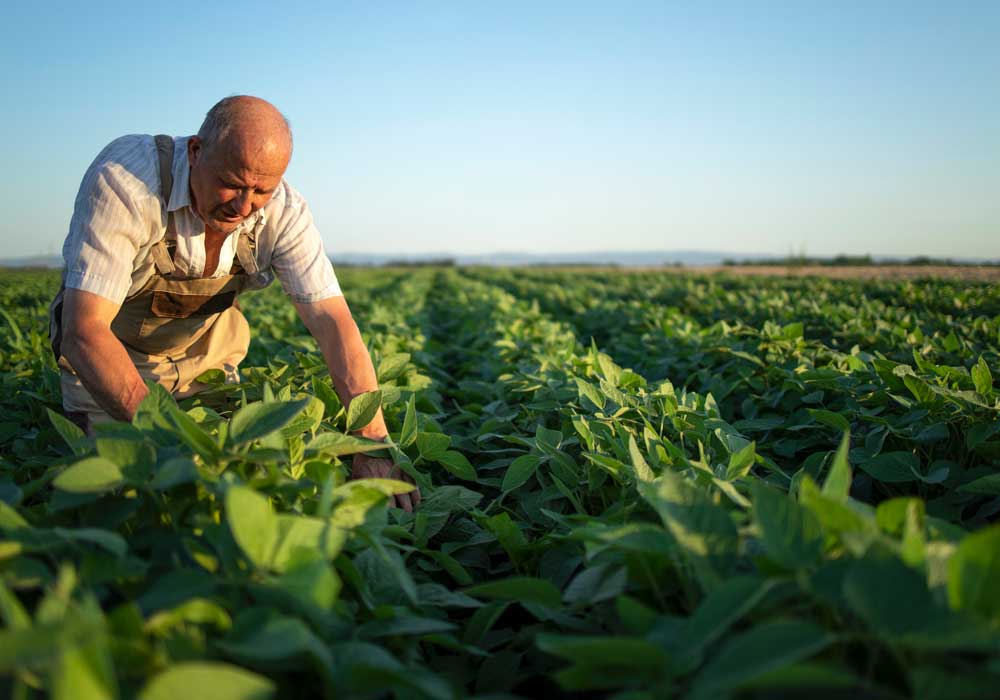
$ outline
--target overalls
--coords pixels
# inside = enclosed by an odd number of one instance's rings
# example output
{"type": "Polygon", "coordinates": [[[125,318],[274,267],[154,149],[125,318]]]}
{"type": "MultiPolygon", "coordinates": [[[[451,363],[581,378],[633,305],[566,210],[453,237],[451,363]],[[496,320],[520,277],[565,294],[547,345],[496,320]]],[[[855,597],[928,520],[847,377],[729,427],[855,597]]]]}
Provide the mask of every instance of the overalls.
{"type": "MultiPolygon", "coordinates": [[[[250,338],[249,327],[235,298],[247,286],[250,276],[259,272],[255,257],[256,232],[262,221],[251,231],[237,233],[236,254],[229,274],[216,278],[183,278],[176,276],[173,259],[177,236],[173,212],[167,212],[173,181],[172,170],[174,142],[170,136],[155,136],[158,157],[166,234],[150,249],[155,268],[149,280],[137,291],[125,299],[111,325],[112,332],[122,343],[142,378],[160,383],[177,398],[185,398],[206,387],[195,379],[207,370],[222,369],[228,382],[239,382],[237,367],[246,355],[250,338]]],[[[64,410],[69,418],[88,431],[93,423],[112,420],[93,400],[60,350],[62,335],[63,286],[50,306],[50,336],[54,353],[60,368],[64,410]]]]}

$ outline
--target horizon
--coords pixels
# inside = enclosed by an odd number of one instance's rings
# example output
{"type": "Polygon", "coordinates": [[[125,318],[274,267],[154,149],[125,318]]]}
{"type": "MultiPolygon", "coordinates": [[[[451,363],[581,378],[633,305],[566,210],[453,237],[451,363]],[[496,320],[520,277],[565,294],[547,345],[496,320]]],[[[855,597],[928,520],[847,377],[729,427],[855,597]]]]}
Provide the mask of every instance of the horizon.
{"type": "Polygon", "coordinates": [[[619,8],[597,3],[509,3],[502,7],[346,2],[331,7],[240,5],[246,18],[267,20],[267,52],[216,66],[203,56],[230,20],[224,7],[181,2],[169,30],[150,9],[123,3],[17,7],[10,10],[0,54],[11,69],[0,80],[18,106],[3,113],[7,175],[0,193],[2,258],[59,255],[79,183],[88,164],[107,142],[125,133],[194,134],[209,106],[226,94],[257,94],[275,103],[291,119],[297,148],[286,178],[307,197],[329,255],[476,255],[698,250],[723,255],[912,257],[1000,259],[1000,106],[994,81],[1000,69],[1000,3],[881,2],[807,8],[794,3],[718,4],[709,9],[638,2],[619,8]]]}
{"type": "MultiPolygon", "coordinates": [[[[387,253],[355,252],[326,253],[335,266],[390,266],[397,263],[422,265],[431,263],[463,266],[510,267],[545,265],[607,265],[624,267],[649,265],[667,267],[711,268],[728,265],[785,265],[789,264],[856,265],[942,265],[1000,267],[1000,257],[993,258],[958,256],[943,257],[927,256],[883,256],[839,254],[824,256],[790,254],[784,256],[759,253],[693,250],[606,250],[555,252],[497,251],[467,254],[446,251],[400,252],[387,253]],[[650,256],[651,262],[643,262],[636,259],[640,256],[650,256]]],[[[59,269],[63,264],[62,255],[44,254],[15,257],[0,257],[0,268],[38,268],[59,269]]]]}

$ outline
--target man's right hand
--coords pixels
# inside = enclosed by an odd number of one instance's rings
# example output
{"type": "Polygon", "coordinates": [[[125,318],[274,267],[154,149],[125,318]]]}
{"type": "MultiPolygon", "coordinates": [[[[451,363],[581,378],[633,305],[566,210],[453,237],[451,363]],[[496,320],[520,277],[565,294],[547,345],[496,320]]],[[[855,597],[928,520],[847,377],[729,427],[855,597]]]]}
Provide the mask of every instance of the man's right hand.
{"type": "Polygon", "coordinates": [[[61,352],[97,404],[114,419],[129,421],[148,391],[126,349],[111,331],[111,324],[121,307],[114,302],[90,292],[66,288],[63,303],[61,352]]]}

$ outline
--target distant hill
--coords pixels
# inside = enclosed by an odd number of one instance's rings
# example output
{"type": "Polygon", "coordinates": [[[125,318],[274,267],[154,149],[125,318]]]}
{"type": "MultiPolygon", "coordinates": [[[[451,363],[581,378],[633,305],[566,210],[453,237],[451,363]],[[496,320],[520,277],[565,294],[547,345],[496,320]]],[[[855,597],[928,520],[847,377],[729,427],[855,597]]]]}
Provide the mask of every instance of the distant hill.
{"type": "MultiPolygon", "coordinates": [[[[433,253],[380,255],[359,253],[335,253],[330,256],[334,264],[367,265],[383,265],[387,263],[421,263],[444,260],[450,260],[459,265],[515,266],[536,265],[604,265],[637,266],[681,265],[688,266],[718,265],[731,254],[708,251],[678,250],[674,251],[611,251],[555,253],[500,252],[485,254],[467,254],[433,253]]],[[[766,256],[757,254],[738,254],[739,259],[758,259],[766,256]]]]}
{"type": "MultiPolygon", "coordinates": [[[[393,262],[417,263],[449,259],[460,265],[494,265],[503,266],[565,264],[640,266],[654,265],[719,265],[725,258],[756,259],[765,256],[752,254],[728,254],[706,251],[608,251],[602,252],[567,253],[513,253],[509,252],[486,254],[416,253],[369,254],[363,253],[331,253],[334,264],[363,265],[382,265],[393,262]]],[[[40,267],[57,268],[62,267],[62,256],[33,256],[29,257],[0,259],[0,267],[40,267]]]]}
{"type": "MultiPolygon", "coordinates": [[[[358,253],[334,253],[330,255],[334,265],[379,266],[389,264],[425,264],[445,261],[459,265],[512,266],[547,265],[575,265],[660,266],[666,265],[701,266],[715,266],[737,261],[741,264],[791,264],[787,259],[773,254],[720,252],[693,250],[650,251],[611,251],[555,253],[500,252],[489,254],[453,254],[445,252],[376,254],[358,253]]],[[[30,257],[0,259],[0,268],[25,267],[60,268],[62,264],[62,256],[32,256],[30,257]]],[[[918,263],[921,259],[857,256],[858,260],[864,259],[866,264],[883,264],[918,263]]],[[[991,261],[968,258],[954,258],[947,262],[962,264],[996,264],[995,260],[991,261]]],[[[815,264],[838,263],[839,257],[812,259],[815,264]]],[[[845,264],[852,264],[850,259],[845,264]]]]}
{"type": "Polygon", "coordinates": [[[33,256],[29,257],[0,259],[0,267],[4,267],[8,268],[15,267],[48,268],[61,268],[63,264],[62,256],[33,256]]]}

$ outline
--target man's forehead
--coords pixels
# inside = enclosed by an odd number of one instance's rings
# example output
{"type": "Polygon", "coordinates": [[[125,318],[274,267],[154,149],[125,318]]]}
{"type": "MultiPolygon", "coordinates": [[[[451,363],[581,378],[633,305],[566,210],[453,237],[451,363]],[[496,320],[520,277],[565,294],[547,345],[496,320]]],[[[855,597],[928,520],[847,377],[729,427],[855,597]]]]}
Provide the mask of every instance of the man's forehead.
{"type": "Polygon", "coordinates": [[[286,157],[274,149],[258,149],[254,151],[249,151],[245,149],[224,149],[219,160],[221,166],[220,170],[243,179],[260,178],[280,178],[287,168],[288,162],[286,157]]]}

